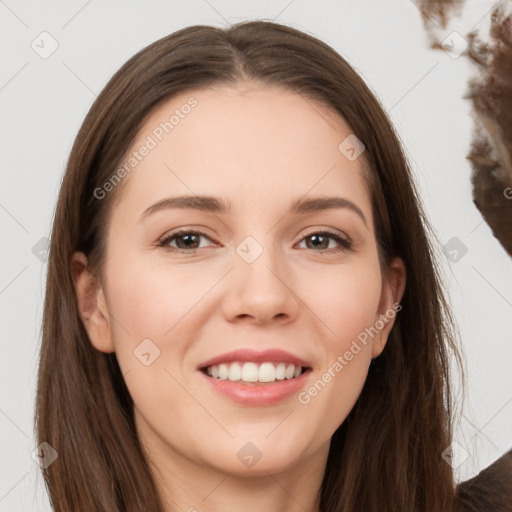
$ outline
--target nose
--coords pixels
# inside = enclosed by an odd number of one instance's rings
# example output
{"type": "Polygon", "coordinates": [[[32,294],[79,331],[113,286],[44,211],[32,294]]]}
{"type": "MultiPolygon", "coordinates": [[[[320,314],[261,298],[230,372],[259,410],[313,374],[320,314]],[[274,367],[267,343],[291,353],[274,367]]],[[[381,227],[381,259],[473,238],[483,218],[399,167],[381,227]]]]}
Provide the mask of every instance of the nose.
{"type": "Polygon", "coordinates": [[[234,254],[234,268],[229,274],[222,306],[223,313],[226,319],[231,322],[243,321],[259,325],[272,322],[287,323],[295,320],[298,314],[300,303],[293,281],[281,256],[277,255],[269,249],[265,247],[263,251],[254,261],[246,260],[237,253],[234,254]]]}

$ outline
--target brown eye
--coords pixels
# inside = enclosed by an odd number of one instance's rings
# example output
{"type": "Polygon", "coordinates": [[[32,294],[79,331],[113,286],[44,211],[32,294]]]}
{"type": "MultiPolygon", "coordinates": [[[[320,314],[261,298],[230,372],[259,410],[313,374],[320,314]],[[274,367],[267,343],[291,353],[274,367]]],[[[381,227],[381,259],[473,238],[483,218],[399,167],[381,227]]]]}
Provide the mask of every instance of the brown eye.
{"type": "Polygon", "coordinates": [[[196,231],[187,231],[183,230],[169,235],[159,242],[160,246],[171,250],[175,250],[183,252],[195,252],[199,248],[201,236],[209,240],[210,240],[206,234],[196,231]],[[175,246],[171,245],[173,242],[177,242],[175,246]]]}
{"type": "Polygon", "coordinates": [[[330,250],[332,252],[337,252],[350,249],[352,245],[350,241],[341,237],[337,234],[327,231],[320,232],[316,232],[309,234],[302,239],[306,242],[306,248],[316,250],[319,252],[330,250]],[[338,244],[338,248],[334,247],[329,247],[331,240],[334,240],[338,244]]]}

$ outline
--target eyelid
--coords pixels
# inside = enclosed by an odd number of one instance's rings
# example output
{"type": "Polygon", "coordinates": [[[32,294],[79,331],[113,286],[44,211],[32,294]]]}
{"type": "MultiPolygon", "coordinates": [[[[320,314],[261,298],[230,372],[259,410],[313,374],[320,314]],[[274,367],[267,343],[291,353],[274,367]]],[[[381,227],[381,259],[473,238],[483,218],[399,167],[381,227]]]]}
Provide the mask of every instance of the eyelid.
{"type": "MultiPolygon", "coordinates": [[[[171,240],[181,235],[190,234],[195,234],[207,238],[211,241],[214,242],[210,236],[202,230],[195,228],[183,227],[185,228],[179,228],[175,231],[168,232],[158,239],[158,245],[162,247],[167,248],[171,240]]],[[[190,253],[196,251],[200,249],[193,249],[187,250],[171,247],[171,250],[178,252],[185,252],[190,253]]]]}
{"type": "Polygon", "coordinates": [[[337,248],[326,249],[317,251],[313,250],[313,253],[326,254],[326,255],[333,254],[352,252],[354,251],[354,243],[350,237],[343,232],[332,228],[320,227],[313,227],[307,232],[302,234],[300,239],[299,244],[312,235],[316,234],[322,236],[327,235],[327,238],[331,238],[337,242],[338,246],[337,248]]]}
{"type": "Polygon", "coordinates": [[[353,242],[350,236],[348,236],[345,232],[332,228],[315,226],[311,228],[305,228],[309,230],[302,235],[301,242],[303,238],[309,236],[313,234],[322,233],[330,234],[342,238],[351,244],[353,242]]]}
{"type": "MultiPolygon", "coordinates": [[[[342,247],[327,249],[320,251],[314,251],[312,252],[324,253],[322,252],[333,253],[352,250],[353,242],[351,238],[345,233],[335,229],[326,227],[313,226],[308,228],[306,232],[301,234],[301,238],[297,243],[303,242],[305,238],[315,234],[322,235],[327,235],[327,238],[332,238],[342,247]]],[[[215,244],[216,242],[206,233],[199,229],[191,227],[183,227],[176,230],[168,232],[158,239],[158,246],[162,247],[176,253],[195,253],[201,249],[205,249],[209,247],[190,249],[182,249],[174,247],[170,247],[169,243],[181,235],[190,234],[195,234],[207,238],[215,244]]]]}

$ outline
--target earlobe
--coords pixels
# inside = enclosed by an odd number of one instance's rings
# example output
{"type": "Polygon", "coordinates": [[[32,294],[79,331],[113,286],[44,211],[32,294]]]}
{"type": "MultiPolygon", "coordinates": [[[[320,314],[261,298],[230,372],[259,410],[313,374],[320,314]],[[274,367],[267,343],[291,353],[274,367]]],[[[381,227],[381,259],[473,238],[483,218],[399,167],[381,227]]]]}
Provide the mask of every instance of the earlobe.
{"type": "Polygon", "coordinates": [[[383,284],[380,302],[376,319],[376,327],[379,331],[379,336],[376,337],[372,345],[372,358],[378,357],[384,349],[388,338],[398,313],[401,308],[400,303],[404,293],[406,284],[406,271],[404,262],[401,258],[395,257],[390,264],[387,274],[383,280],[383,284]]]}
{"type": "Polygon", "coordinates": [[[87,258],[83,252],[76,252],[71,259],[71,267],[77,300],[78,312],[93,346],[99,351],[109,353],[114,351],[114,347],[110,325],[110,317],[103,289],[98,279],[87,269],[87,258]]]}

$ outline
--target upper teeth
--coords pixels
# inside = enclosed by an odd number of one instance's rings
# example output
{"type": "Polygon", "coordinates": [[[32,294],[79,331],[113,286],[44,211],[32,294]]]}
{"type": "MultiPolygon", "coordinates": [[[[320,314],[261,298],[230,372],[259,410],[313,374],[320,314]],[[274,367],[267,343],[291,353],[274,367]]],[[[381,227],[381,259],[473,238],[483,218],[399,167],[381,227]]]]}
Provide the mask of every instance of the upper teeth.
{"type": "Polygon", "coordinates": [[[222,380],[254,382],[271,382],[277,380],[291,379],[300,376],[302,372],[302,367],[281,362],[275,364],[271,362],[264,362],[259,365],[254,362],[247,362],[243,363],[237,362],[209,366],[205,371],[209,376],[222,380]]]}

